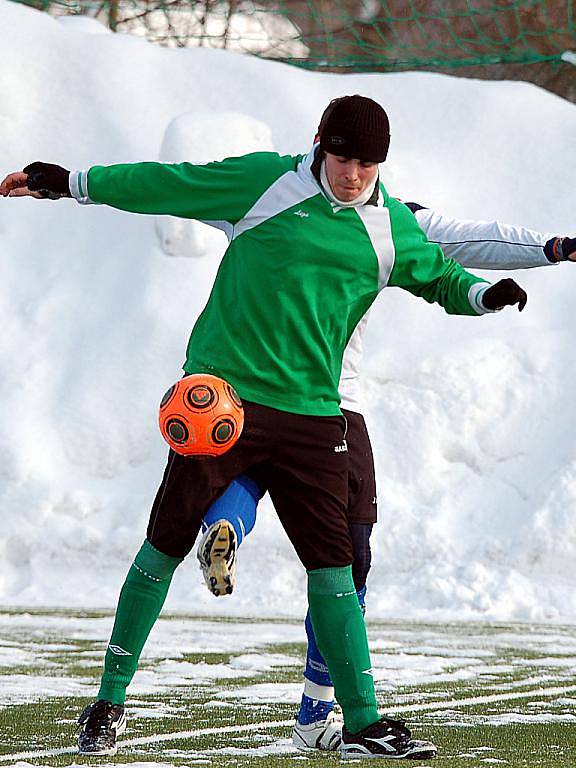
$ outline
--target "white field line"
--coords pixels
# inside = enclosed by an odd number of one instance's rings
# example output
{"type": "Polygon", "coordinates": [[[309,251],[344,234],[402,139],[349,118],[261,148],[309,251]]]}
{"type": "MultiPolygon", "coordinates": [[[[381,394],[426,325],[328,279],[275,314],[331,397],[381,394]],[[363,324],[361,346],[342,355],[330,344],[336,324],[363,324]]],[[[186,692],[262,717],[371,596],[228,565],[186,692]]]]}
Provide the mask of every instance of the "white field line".
{"type": "MultiPolygon", "coordinates": [[[[442,710],[521,699],[556,696],[576,692],[576,685],[562,687],[538,688],[529,690],[485,696],[479,696],[448,701],[424,703],[407,707],[389,708],[391,712],[405,713],[442,710]]],[[[121,748],[184,739],[189,739],[218,734],[248,732],[253,731],[289,727],[293,725],[294,719],[279,721],[274,721],[196,730],[183,731],[122,740],[119,743],[121,748]]],[[[33,758],[40,758],[77,753],[76,746],[58,749],[31,751],[7,755],[0,755],[0,763],[33,758]]]]}
{"type": "MultiPolygon", "coordinates": [[[[288,727],[294,725],[294,719],[289,720],[265,722],[214,728],[209,728],[154,735],[130,739],[122,739],[118,742],[120,747],[137,746],[154,743],[226,733],[248,732],[262,729],[288,727]]],[[[77,753],[77,747],[66,747],[57,749],[25,752],[11,755],[0,755],[0,762],[7,762],[11,760],[20,760],[30,758],[38,758],[77,753]]]]}
{"type": "Polygon", "coordinates": [[[561,695],[572,692],[576,692],[576,685],[561,687],[541,687],[528,690],[483,696],[470,697],[465,699],[456,699],[445,701],[432,702],[397,708],[391,706],[390,711],[402,713],[410,713],[431,710],[433,711],[451,709],[466,706],[473,706],[477,704],[489,704],[503,701],[529,698],[546,697],[561,695]]]}

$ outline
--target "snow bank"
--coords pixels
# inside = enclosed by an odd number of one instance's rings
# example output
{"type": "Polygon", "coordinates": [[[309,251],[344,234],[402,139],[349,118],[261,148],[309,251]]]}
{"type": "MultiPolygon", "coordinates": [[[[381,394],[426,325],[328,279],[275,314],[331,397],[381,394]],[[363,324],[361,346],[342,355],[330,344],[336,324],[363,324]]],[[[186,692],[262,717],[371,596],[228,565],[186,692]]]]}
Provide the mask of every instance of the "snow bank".
{"type": "MultiPolygon", "coordinates": [[[[264,124],[239,112],[215,112],[209,113],[189,113],[178,116],[168,124],[161,146],[159,160],[170,163],[193,162],[202,164],[255,151],[274,151],[269,128],[264,124]]],[[[161,247],[168,256],[197,257],[222,254],[228,244],[225,235],[220,231],[196,221],[163,216],[157,217],[156,230],[161,247]]]]}
{"type": "MultiPolygon", "coordinates": [[[[81,208],[71,201],[0,200],[0,472],[1,538],[0,601],[6,604],[113,606],[126,570],[143,537],[150,504],[162,472],[166,452],[155,423],[158,398],[179,375],[188,333],[208,294],[225,242],[198,238],[196,228],[174,239],[174,252],[209,253],[200,260],[166,258],[166,233],[180,226],[97,207],[81,208]]],[[[572,394],[575,369],[571,329],[576,266],[564,265],[519,276],[529,295],[527,310],[480,318],[456,318],[398,291],[388,290],[371,315],[364,383],[377,462],[381,522],[374,533],[374,562],[369,591],[369,616],[452,617],[576,621],[576,449],[572,432],[576,414],[572,394]]],[[[58,21],[34,10],[0,0],[0,37],[4,62],[0,87],[0,174],[41,158],[75,168],[111,162],[181,158],[189,141],[200,142],[188,158],[203,161],[212,153],[273,147],[282,153],[307,150],[324,104],[339,94],[361,92],[386,104],[392,124],[392,149],[382,175],[390,191],[455,216],[500,219],[546,231],[573,232],[576,113],[574,106],[529,84],[477,82],[430,74],[320,75],[219,50],[165,50],[124,35],[96,34],[95,26],[58,21]]],[[[268,502],[263,504],[255,533],[241,549],[237,592],[231,599],[215,601],[205,589],[193,557],[178,572],[166,607],[204,613],[300,615],[305,611],[305,578],[268,502]]]]}

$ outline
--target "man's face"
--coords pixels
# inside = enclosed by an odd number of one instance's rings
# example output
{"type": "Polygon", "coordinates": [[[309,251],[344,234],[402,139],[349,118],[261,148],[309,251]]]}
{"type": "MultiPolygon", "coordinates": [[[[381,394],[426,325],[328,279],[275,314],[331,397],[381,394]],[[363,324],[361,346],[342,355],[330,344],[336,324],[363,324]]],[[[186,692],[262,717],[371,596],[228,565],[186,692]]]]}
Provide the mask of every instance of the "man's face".
{"type": "Polygon", "coordinates": [[[374,185],[378,172],[378,163],[370,161],[361,161],[357,159],[348,158],[326,153],[325,158],[325,170],[332,192],[338,199],[344,202],[351,202],[369,187],[374,185]]]}

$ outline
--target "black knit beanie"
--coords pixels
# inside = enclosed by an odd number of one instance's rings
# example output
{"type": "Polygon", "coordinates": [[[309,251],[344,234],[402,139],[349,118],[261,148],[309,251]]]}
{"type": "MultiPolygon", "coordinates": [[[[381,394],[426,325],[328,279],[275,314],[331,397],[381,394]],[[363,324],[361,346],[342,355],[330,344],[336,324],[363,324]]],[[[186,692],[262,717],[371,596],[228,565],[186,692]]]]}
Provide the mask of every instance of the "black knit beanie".
{"type": "Polygon", "coordinates": [[[383,162],[387,156],[390,140],[389,120],[385,111],[379,104],[370,98],[358,95],[340,97],[332,101],[323,114],[318,130],[321,150],[340,156],[375,162],[383,162]]]}

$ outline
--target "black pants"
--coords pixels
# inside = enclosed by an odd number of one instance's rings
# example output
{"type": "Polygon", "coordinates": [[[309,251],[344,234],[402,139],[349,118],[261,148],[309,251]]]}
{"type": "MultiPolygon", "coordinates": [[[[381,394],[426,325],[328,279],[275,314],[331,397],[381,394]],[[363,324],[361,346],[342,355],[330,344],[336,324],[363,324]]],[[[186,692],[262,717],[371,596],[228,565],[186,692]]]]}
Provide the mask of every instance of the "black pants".
{"type": "Polygon", "coordinates": [[[377,505],[375,471],[372,449],[364,418],[360,413],[343,410],[347,423],[348,467],[348,518],[350,523],[375,523],[377,518],[377,505]]]}
{"type": "Polygon", "coordinates": [[[372,532],[373,524],[369,523],[350,523],[349,529],[352,541],[353,551],[352,575],[356,591],[361,591],[366,585],[367,578],[371,565],[371,558],[370,537],[372,532]]]}
{"type": "Polygon", "coordinates": [[[292,414],[245,401],[245,426],[238,443],[227,453],[217,458],[203,459],[186,458],[171,452],[162,482],[153,505],[147,533],[148,540],[161,552],[176,557],[185,557],[193,547],[204,514],[234,478],[253,469],[268,490],[280,520],[304,566],[309,570],[328,567],[341,567],[353,563],[353,554],[347,514],[348,492],[348,456],[345,440],[346,421],[342,416],[318,417],[292,414]]]}

